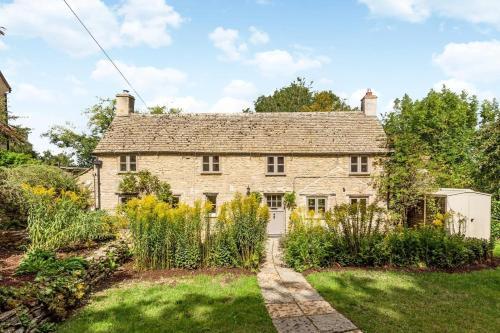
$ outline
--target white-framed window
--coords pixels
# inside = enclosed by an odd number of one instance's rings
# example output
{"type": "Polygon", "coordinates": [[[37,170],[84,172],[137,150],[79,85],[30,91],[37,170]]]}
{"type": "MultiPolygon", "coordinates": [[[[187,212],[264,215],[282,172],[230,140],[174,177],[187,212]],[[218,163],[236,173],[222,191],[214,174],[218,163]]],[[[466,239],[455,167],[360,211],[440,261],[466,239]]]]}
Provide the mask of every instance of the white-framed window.
{"type": "Polygon", "coordinates": [[[121,172],[135,172],[137,169],[137,159],[136,155],[121,155],[120,157],[119,170],[121,172]]]}
{"type": "Polygon", "coordinates": [[[220,161],[219,156],[210,156],[206,155],[202,157],[202,172],[207,173],[211,173],[211,172],[215,173],[220,172],[220,161]]]}
{"type": "Polygon", "coordinates": [[[326,210],[326,204],[327,198],[325,197],[317,196],[310,196],[312,197],[307,197],[307,203],[308,209],[309,211],[313,211],[316,213],[324,213],[326,210]]]}
{"type": "Polygon", "coordinates": [[[281,194],[267,194],[266,197],[266,202],[269,208],[276,209],[282,208],[283,206],[283,195],[281,194]]]}
{"type": "Polygon", "coordinates": [[[361,207],[366,207],[368,204],[368,196],[364,196],[360,195],[361,196],[350,196],[349,199],[350,204],[357,204],[361,207]]]}
{"type": "Polygon", "coordinates": [[[268,156],[267,159],[267,174],[283,174],[285,173],[284,156],[268,156]]]}
{"type": "Polygon", "coordinates": [[[350,173],[357,173],[368,174],[369,172],[368,160],[368,156],[351,156],[350,159],[350,173]]]}
{"type": "Polygon", "coordinates": [[[212,214],[216,214],[217,210],[217,193],[205,193],[205,196],[206,202],[211,203],[211,209],[209,213],[212,214]]]}

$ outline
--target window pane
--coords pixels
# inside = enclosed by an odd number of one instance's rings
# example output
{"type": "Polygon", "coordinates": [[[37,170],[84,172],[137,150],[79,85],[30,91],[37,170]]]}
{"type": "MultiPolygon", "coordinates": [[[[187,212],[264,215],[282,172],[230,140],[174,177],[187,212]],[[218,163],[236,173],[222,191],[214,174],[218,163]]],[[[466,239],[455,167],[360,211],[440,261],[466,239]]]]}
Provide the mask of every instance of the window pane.
{"type": "Polygon", "coordinates": [[[136,163],[136,156],[134,155],[130,155],[129,157],[130,163],[136,163]]]}
{"type": "Polygon", "coordinates": [[[203,156],[203,163],[209,163],[209,156],[203,156]]]}
{"type": "Polygon", "coordinates": [[[219,156],[214,156],[212,157],[213,161],[214,164],[218,164],[219,162],[219,156]]]}
{"type": "Polygon", "coordinates": [[[203,172],[209,172],[210,170],[210,157],[208,156],[203,156],[202,161],[202,168],[203,172]]]}
{"type": "Polygon", "coordinates": [[[136,165],[135,163],[131,163],[129,166],[129,171],[136,171],[136,165]]]}
{"type": "Polygon", "coordinates": [[[316,209],[315,205],[316,201],[314,198],[309,198],[308,201],[308,210],[311,211],[315,211],[316,209]]]}
{"type": "Polygon", "coordinates": [[[358,159],[357,156],[352,156],[351,159],[351,164],[357,164],[358,159]]]}
{"type": "Polygon", "coordinates": [[[368,172],[368,166],[366,164],[362,164],[361,167],[361,172],[365,173],[368,172]]]}
{"type": "Polygon", "coordinates": [[[360,206],[362,207],[366,207],[367,203],[367,199],[365,198],[360,198],[359,201],[360,206]]]}
{"type": "Polygon", "coordinates": [[[123,172],[127,171],[127,168],[126,163],[120,163],[120,171],[124,171],[123,172]]]}
{"type": "Polygon", "coordinates": [[[318,198],[317,201],[317,206],[318,212],[323,212],[324,214],[326,207],[326,199],[324,198],[318,198]]]}
{"type": "Polygon", "coordinates": [[[284,157],[282,156],[278,157],[277,158],[277,162],[279,166],[280,164],[283,165],[284,163],[284,157]]]}
{"type": "Polygon", "coordinates": [[[276,206],[277,208],[281,208],[282,206],[282,197],[281,195],[277,195],[276,198],[276,206]]]}
{"type": "Polygon", "coordinates": [[[356,204],[358,200],[357,198],[351,198],[350,200],[351,204],[356,204]]]}
{"type": "Polygon", "coordinates": [[[212,208],[210,212],[211,213],[216,213],[217,209],[216,204],[216,195],[206,195],[206,201],[212,204],[212,208]]]}
{"type": "Polygon", "coordinates": [[[274,164],[274,157],[270,156],[267,158],[267,161],[268,165],[270,164],[274,164]]]}
{"type": "Polygon", "coordinates": [[[367,156],[362,156],[361,159],[361,163],[363,164],[367,164],[367,160],[368,160],[367,156]]]}
{"type": "Polygon", "coordinates": [[[267,172],[270,173],[274,173],[274,164],[268,164],[267,168],[267,172]]]}
{"type": "Polygon", "coordinates": [[[212,166],[212,171],[217,172],[219,171],[219,166],[218,162],[216,165],[215,162],[212,166]]]}
{"type": "Polygon", "coordinates": [[[277,167],[277,172],[280,173],[284,173],[284,165],[282,164],[278,164],[277,167]]]}
{"type": "Polygon", "coordinates": [[[126,163],[126,156],[120,156],[120,163],[126,163]]]}

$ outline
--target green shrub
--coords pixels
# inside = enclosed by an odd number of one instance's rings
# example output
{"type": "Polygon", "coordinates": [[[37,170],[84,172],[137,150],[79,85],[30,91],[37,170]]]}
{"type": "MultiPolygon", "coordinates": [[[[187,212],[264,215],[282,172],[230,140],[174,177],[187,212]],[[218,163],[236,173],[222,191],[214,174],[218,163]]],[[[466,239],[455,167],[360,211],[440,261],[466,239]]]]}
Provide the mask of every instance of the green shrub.
{"type": "Polygon", "coordinates": [[[73,257],[62,259],[56,259],[56,256],[54,252],[39,250],[35,250],[31,252],[28,252],[16,270],[16,275],[37,274],[37,276],[48,276],[71,272],[79,270],[81,271],[85,270],[87,266],[87,262],[83,259],[79,257],[73,257]]]}
{"type": "Polygon", "coordinates": [[[254,195],[246,196],[237,195],[234,200],[221,206],[219,217],[212,227],[208,215],[210,209],[209,205],[203,206],[198,202],[192,207],[181,203],[176,209],[152,195],[148,195],[142,198],[132,199],[123,207],[123,211],[129,220],[133,243],[133,252],[136,265],[139,269],[187,268],[191,269],[206,266],[220,266],[231,267],[235,266],[256,267],[262,257],[266,235],[266,229],[268,218],[268,211],[266,207],[260,205],[258,199],[254,195]]]}
{"type": "Polygon", "coordinates": [[[500,200],[492,200],[491,205],[491,236],[493,240],[497,240],[500,239],[500,200]]]}
{"type": "Polygon", "coordinates": [[[31,241],[29,251],[40,250],[55,251],[64,247],[75,245],[97,240],[110,239],[113,235],[114,231],[114,226],[110,224],[111,219],[108,219],[105,211],[86,211],[87,202],[86,198],[78,195],[77,193],[69,191],[63,191],[58,195],[53,188],[46,188],[39,186],[32,187],[28,185],[24,186],[29,205],[28,228],[28,234],[31,241]]]}
{"type": "Polygon", "coordinates": [[[301,209],[292,212],[291,217],[290,230],[283,242],[285,250],[284,255],[285,262],[296,270],[301,271],[312,268],[318,268],[328,265],[333,245],[332,240],[326,228],[320,224],[321,220],[315,218],[310,212],[307,216],[301,209]]]}
{"type": "Polygon", "coordinates": [[[387,265],[399,267],[423,267],[445,269],[451,269],[484,262],[490,258],[491,250],[491,245],[487,240],[467,238],[459,234],[449,234],[442,226],[430,225],[413,228],[395,228],[389,229],[387,223],[381,219],[380,211],[369,207],[364,212],[353,206],[339,206],[334,214],[327,212],[321,222],[312,216],[306,217],[298,211],[294,211],[291,216],[291,229],[284,241],[284,257],[286,262],[297,271],[311,268],[326,267],[332,264],[359,266],[383,266],[387,265]]]}
{"type": "Polygon", "coordinates": [[[30,155],[25,153],[20,153],[11,151],[1,150],[0,151],[0,167],[14,167],[22,165],[31,164],[39,164],[39,162],[30,155]]]}
{"type": "Polygon", "coordinates": [[[232,232],[228,233],[228,237],[234,237],[234,242],[236,245],[239,264],[247,268],[254,268],[258,267],[263,255],[265,243],[267,236],[267,224],[269,220],[269,211],[267,206],[262,206],[258,196],[253,194],[246,196],[237,193],[232,201],[222,204],[218,218],[219,223],[223,223],[233,228],[232,232]]]}
{"type": "Polygon", "coordinates": [[[0,167],[0,229],[19,227],[25,227],[28,215],[28,205],[22,185],[27,184],[31,186],[41,186],[54,189],[58,194],[62,191],[73,191],[88,198],[88,193],[80,189],[75,179],[69,174],[56,167],[41,165],[23,165],[18,167],[6,168],[0,167]]]}
{"type": "Polygon", "coordinates": [[[142,170],[136,173],[129,173],[124,176],[119,184],[119,188],[120,192],[129,193],[138,193],[140,196],[153,194],[162,201],[167,202],[171,199],[172,195],[170,185],[166,182],[160,180],[157,176],[153,175],[150,171],[146,170],[142,170]]]}

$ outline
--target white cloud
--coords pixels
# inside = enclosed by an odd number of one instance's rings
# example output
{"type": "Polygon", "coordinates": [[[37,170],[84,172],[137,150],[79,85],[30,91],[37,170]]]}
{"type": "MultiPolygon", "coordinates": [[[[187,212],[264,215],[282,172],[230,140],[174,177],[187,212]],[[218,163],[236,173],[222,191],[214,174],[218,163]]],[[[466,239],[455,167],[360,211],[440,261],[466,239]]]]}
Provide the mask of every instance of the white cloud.
{"type": "Polygon", "coordinates": [[[478,0],[474,1],[466,0],[369,0],[357,0],[361,3],[366,5],[372,14],[379,16],[386,16],[393,17],[412,22],[420,22],[435,14],[442,17],[446,17],[463,20],[468,22],[490,24],[500,29],[500,1],[492,0],[478,0]]]}
{"type": "Polygon", "coordinates": [[[284,50],[275,49],[274,50],[256,53],[253,59],[250,63],[255,64],[262,73],[268,76],[294,74],[298,72],[322,67],[324,64],[329,62],[329,59],[325,57],[313,57],[301,55],[295,56],[284,50]]]}
{"type": "Polygon", "coordinates": [[[183,20],[181,16],[170,6],[165,3],[164,0],[128,0],[117,12],[123,16],[124,20],[121,27],[121,32],[124,38],[133,45],[138,45],[142,43],[154,47],[165,46],[171,44],[171,36],[166,32],[170,27],[175,28],[179,27],[183,20]]]}
{"type": "Polygon", "coordinates": [[[390,16],[395,17],[412,22],[418,22],[423,20],[429,16],[430,11],[426,2],[421,0],[357,0],[361,3],[365,4],[369,9],[372,14],[380,16],[390,16]]]}
{"type": "MultiPolygon", "coordinates": [[[[168,95],[177,93],[179,86],[187,80],[187,75],[182,71],[172,68],[159,68],[151,66],[146,66],[142,67],[133,65],[129,65],[120,61],[114,61],[124,74],[132,83],[142,96],[155,96],[168,95]]],[[[118,84],[126,86],[122,79],[114,67],[106,60],[99,60],[96,64],[95,70],[91,73],[91,77],[96,80],[104,80],[111,79],[118,84]]]]}
{"type": "Polygon", "coordinates": [[[0,50],[4,50],[8,49],[8,47],[4,42],[0,40],[0,50]]]}
{"type": "Polygon", "coordinates": [[[223,97],[214,104],[210,110],[210,112],[215,113],[233,113],[240,112],[244,109],[249,108],[253,108],[253,104],[249,101],[244,99],[231,97],[223,97]]]}
{"type": "Polygon", "coordinates": [[[207,108],[207,103],[192,96],[183,96],[179,97],[172,96],[168,97],[159,97],[152,100],[147,105],[159,105],[163,106],[164,105],[170,108],[178,108],[182,109],[182,112],[191,113],[199,113],[206,112],[207,108]]]}
{"type": "Polygon", "coordinates": [[[257,28],[253,26],[252,25],[249,29],[249,30],[251,34],[249,41],[251,43],[255,45],[264,44],[268,43],[270,40],[269,36],[266,32],[262,31],[257,28]]]}
{"type": "MultiPolygon", "coordinates": [[[[101,0],[72,0],[70,4],[104,48],[108,49],[113,47],[132,46],[143,44],[153,47],[168,45],[171,41],[168,27],[178,27],[182,20],[179,14],[161,0],[148,1],[134,0],[126,0],[116,9],[107,5],[101,0]]],[[[16,0],[0,5],[0,21],[4,25],[9,27],[9,35],[21,35],[32,38],[40,38],[53,47],[60,48],[72,55],[83,56],[97,52],[98,48],[76,20],[63,1],[55,0],[34,1],[30,0],[16,0]]]]}
{"type": "Polygon", "coordinates": [[[232,80],[229,84],[224,87],[223,91],[225,95],[235,97],[248,97],[253,96],[256,92],[256,88],[253,83],[247,81],[241,80],[232,80]]]}
{"type": "Polygon", "coordinates": [[[56,93],[48,89],[41,88],[37,86],[30,84],[26,83],[22,83],[15,86],[14,93],[12,94],[12,98],[18,101],[25,101],[33,103],[42,102],[46,103],[50,102],[54,102],[56,99],[56,93]]]}
{"type": "Polygon", "coordinates": [[[466,43],[450,43],[446,45],[442,53],[433,56],[433,62],[442,69],[444,73],[450,77],[464,81],[487,82],[500,81],[500,41],[494,40],[490,41],[478,41],[466,43]]]}
{"type": "Polygon", "coordinates": [[[233,61],[241,59],[241,53],[247,50],[247,44],[239,42],[239,34],[238,30],[232,29],[226,29],[223,27],[218,27],[209,34],[209,39],[213,42],[214,46],[223,52],[223,55],[219,58],[222,60],[226,60],[233,61]]]}
{"type": "Polygon", "coordinates": [[[452,91],[457,93],[461,93],[462,91],[466,91],[470,95],[476,95],[480,99],[492,99],[496,96],[494,93],[488,90],[480,90],[473,84],[469,82],[453,78],[445,80],[442,80],[434,84],[433,89],[439,91],[444,86],[452,91]]]}

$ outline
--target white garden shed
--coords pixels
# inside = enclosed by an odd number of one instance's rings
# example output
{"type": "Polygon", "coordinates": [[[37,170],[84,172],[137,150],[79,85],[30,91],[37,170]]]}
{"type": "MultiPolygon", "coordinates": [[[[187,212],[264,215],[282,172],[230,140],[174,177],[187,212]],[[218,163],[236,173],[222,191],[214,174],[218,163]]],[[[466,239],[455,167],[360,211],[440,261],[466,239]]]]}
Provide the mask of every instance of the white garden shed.
{"type": "Polygon", "coordinates": [[[460,218],[465,221],[465,236],[478,238],[489,239],[491,232],[491,195],[484,193],[474,191],[470,189],[442,188],[433,194],[433,196],[442,198],[444,212],[453,212],[453,226],[457,231],[460,218]]]}

